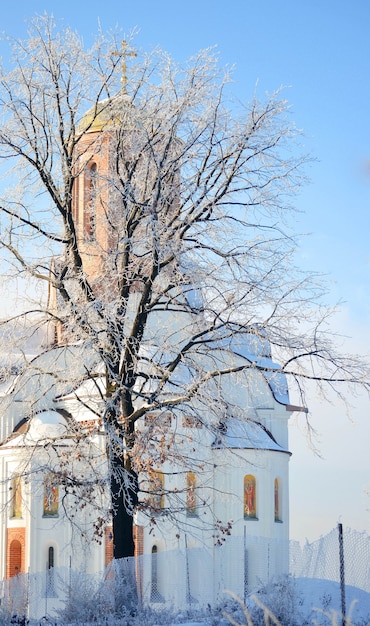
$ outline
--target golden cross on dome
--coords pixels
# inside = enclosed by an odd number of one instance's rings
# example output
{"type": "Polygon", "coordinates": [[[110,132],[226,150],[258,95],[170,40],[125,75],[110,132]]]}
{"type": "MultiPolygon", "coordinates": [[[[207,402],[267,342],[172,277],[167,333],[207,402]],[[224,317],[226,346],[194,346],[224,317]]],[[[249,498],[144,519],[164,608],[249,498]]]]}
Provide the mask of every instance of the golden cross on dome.
{"type": "Polygon", "coordinates": [[[122,60],[121,70],[122,72],[121,80],[122,86],[122,91],[126,94],[126,88],[128,80],[127,77],[127,57],[137,57],[137,52],[132,48],[128,45],[126,40],[121,41],[122,52],[113,52],[113,56],[120,56],[122,60]]]}

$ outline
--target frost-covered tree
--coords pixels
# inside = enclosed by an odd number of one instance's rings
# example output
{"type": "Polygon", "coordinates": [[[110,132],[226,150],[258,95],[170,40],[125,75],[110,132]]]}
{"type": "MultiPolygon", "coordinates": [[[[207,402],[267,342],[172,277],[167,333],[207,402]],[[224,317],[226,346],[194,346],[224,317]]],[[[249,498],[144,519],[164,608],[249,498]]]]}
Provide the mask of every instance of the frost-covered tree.
{"type": "MultiPolygon", "coordinates": [[[[168,444],[168,414],[182,414],[189,420],[204,420],[205,406],[220,422],[229,409],[218,392],[223,374],[256,367],[268,375],[277,371],[269,359],[245,360],[242,364],[220,358],[220,345],[231,353],[243,338],[255,339],[259,347],[269,340],[285,374],[303,397],[306,380],[342,393],[342,384],[369,386],[369,367],[359,358],[338,352],[330,332],[329,312],[320,306],[321,289],[314,276],[297,271],[294,261],[296,242],[289,227],[292,197],[301,183],[305,157],[300,154],[288,106],[278,93],[243,105],[230,100],[230,74],[221,72],[212,51],[203,51],[181,67],[160,49],[130,60],[130,71],[125,67],[130,46],[122,46],[115,36],[100,34],[89,50],[75,31],[59,29],[48,16],[33,20],[28,40],[11,42],[13,52],[10,63],[2,65],[0,79],[0,154],[4,179],[0,198],[3,275],[30,278],[35,291],[28,292],[22,312],[3,322],[10,349],[16,351],[21,321],[28,317],[33,321],[26,329],[47,328],[50,371],[41,372],[54,397],[63,383],[74,389],[87,379],[96,392],[89,397],[74,397],[94,413],[106,440],[116,558],[133,554],[132,513],[138,502],[138,476],[174,455],[178,460],[182,452],[168,444]],[[68,365],[59,371],[53,360],[62,351],[68,365]],[[145,415],[149,417],[145,431],[136,427],[145,415]]],[[[61,458],[58,470],[75,491],[87,487],[82,477],[71,472],[81,459],[70,465],[61,458]]],[[[84,441],[90,433],[71,424],[70,436],[78,445],[79,455],[85,455],[84,441]]],[[[40,370],[23,355],[23,376],[41,376],[40,370]]],[[[31,397],[25,420],[37,411],[39,398],[31,397]]]]}

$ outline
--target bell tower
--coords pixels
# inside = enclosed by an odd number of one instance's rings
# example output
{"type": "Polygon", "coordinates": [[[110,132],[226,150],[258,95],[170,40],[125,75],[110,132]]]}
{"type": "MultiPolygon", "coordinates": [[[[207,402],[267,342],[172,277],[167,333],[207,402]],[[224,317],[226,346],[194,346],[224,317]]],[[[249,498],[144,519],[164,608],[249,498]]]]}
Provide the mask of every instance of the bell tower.
{"type": "Polygon", "coordinates": [[[122,144],[122,131],[129,135],[137,130],[134,109],[130,98],[127,93],[127,57],[136,57],[137,53],[123,39],[121,51],[112,53],[121,59],[121,88],[118,94],[99,102],[85,113],[79,126],[81,134],[76,147],[76,156],[77,173],[73,190],[73,216],[76,227],[78,243],[85,270],[90,282],[95,283],[102,277],[104,261],[114,242],[115,220],[119,203],[115,189],[113,172],[117,167],[116,159],[118,150],[118,144],[122,144]]]}
{"type": "MultiPolygon", "coordinates": [[[[120,128],[119,111],[125,108],[127,97],[120,94],[113,98],[102,101],[85,113],[78,127],[79,134],[76,142],[74,156],[74,180],[72,192],[72,213],[76,234],[78,250],[82,260],[84,274],[96,294],[103,287],[108,288],[105,264],[113,245],[113,236],[117,240],[112,213],[117,212],[117,197],[113,180],[114,152],[117,152],[117,134],[120,128]]],[[[51,284],[48,296],[48,309],[58,317],[59,297],[56,289],[51,284]]],[[[52,323],[51,343],[62,343],[66,341],[61,322],[52,323]]],[[[51,276],[62,262],[56,256],[51,267],[51,276]]]]}
{"type": "Polygon", "coordinates": [[[103,268],[102,266],[110,247],[109,236],[109,213],[113,203],[112,193],[113,187],[110,183],[112,179],[112,174],[110,170],[110,154],[113,142],[112,133],[103,129],[99,123],[94,121],[88,130],[81,136],[77,146],[76,166],[77,172],[73,187],[72,208],[79,250],[83,260],[84,270],[89,280],[93,284],[101,279],[103,268]]]}
{"type": "MultiPolygon", "coordinates": [[[[98,102],[85,113],[78,126],[78,133],[74,151],[74,182],[72,192],[72,211],[78,250],[82,263],[83,273],[97,298],[111,301],[122,286],[130,293],[140,291],[153,263],[157,263],[156,254],[178,245],[173,236],[173,222],[179,210],[180,188],[180,168],[181,141],[157,129],[151,118],[146,116],[133,103],[125,88],[126,82],[123,77],[121,90],[114,96],[98,102]]],[[[50,288],[49,307],[57,313],[58,306],[56,289],[50,288]]],[[[174,263],[161,273],[168,278],[174,270],[174,263]]],[[[58,328],[56,332],[56,342],[62,342],[62,330],[58,328]]]]}

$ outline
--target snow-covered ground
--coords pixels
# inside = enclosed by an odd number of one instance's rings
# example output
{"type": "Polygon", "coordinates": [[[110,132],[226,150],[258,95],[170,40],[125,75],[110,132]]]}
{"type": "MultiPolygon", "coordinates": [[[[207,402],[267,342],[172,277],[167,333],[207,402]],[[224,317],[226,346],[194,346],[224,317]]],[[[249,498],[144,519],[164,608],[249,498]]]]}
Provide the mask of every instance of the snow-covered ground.
{"type": "MultiPolygon", "coordinates": [[[[258,623],[253,621],[253,626],[267,623],[272,625],[278,623],[284,626],[342,626],[341,601],[340,587],[339,583],[318,579],[300,578],[302,579],[293,579],[292,584],[296,604],[294,616],[285,615],[285,618],[280,617],[280,622],[269,621],[265,622],[264,616],[258,623]]],[[[345,600],[346,606],[346,617],[345,626],[370,626],[370,593],[351,586],[346,586],[345,600]]],[[[225,626],[233,623],[220,613],[219,618],[203,618],[179,615],[173,621],[171,626],[225,626]]],[[[238,612],[233,612],[228,605],[224,611],[230,614],[236,624],[249,626],[248,620],[242,609],[238,612]]],[[[162,626],[169,623],[159,620],[157,626],[162,626]]],[[[250,616],[252,612],[252,602],[248,605],[250,616]]],[[[265,598],[260,598],[262,603],[265,598]]],[[[276,609],[281,610],[281,606],[276,609]]]]}
{"type": "MultiPolygon", "coordinates": [[[[340,587],[339,583],[332,582],[327,580],[302,578],[296,580],[297,587],[303,601],[302,608],[302,612],[305,616],[311,614],[312,618],[310,623],[314,624],[314,618],[318,624],[341,624],[341,600],[340,587]],[[324,619],[323,612],[327,616],[335,616],[336,620],[328,621],[328,618],[324,619]]],[[[348,624],[365,626],[370,626],[370,593],[351,586],[346,586],[345,593],[346,615],[348,624]]]]}

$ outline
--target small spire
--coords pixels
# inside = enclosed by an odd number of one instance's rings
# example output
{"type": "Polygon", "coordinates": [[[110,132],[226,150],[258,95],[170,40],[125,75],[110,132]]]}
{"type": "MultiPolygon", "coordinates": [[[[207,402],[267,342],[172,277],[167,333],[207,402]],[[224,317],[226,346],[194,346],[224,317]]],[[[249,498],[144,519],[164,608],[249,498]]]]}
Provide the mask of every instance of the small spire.
{"type": "Polygon", "coordinates": [[[121,78],[122,88],[122,93],[127,93],[127,81],[128,83],[127,74],[127,57],[137,57],[137,52],[133,48],[128,45],[126,40],[122,40],[121,44],[122,48],[122,52],[117,51],[113,52],[113,56],[120,56],[122,60],[122,64],[121,68],[122,74],[121,78]]]}

